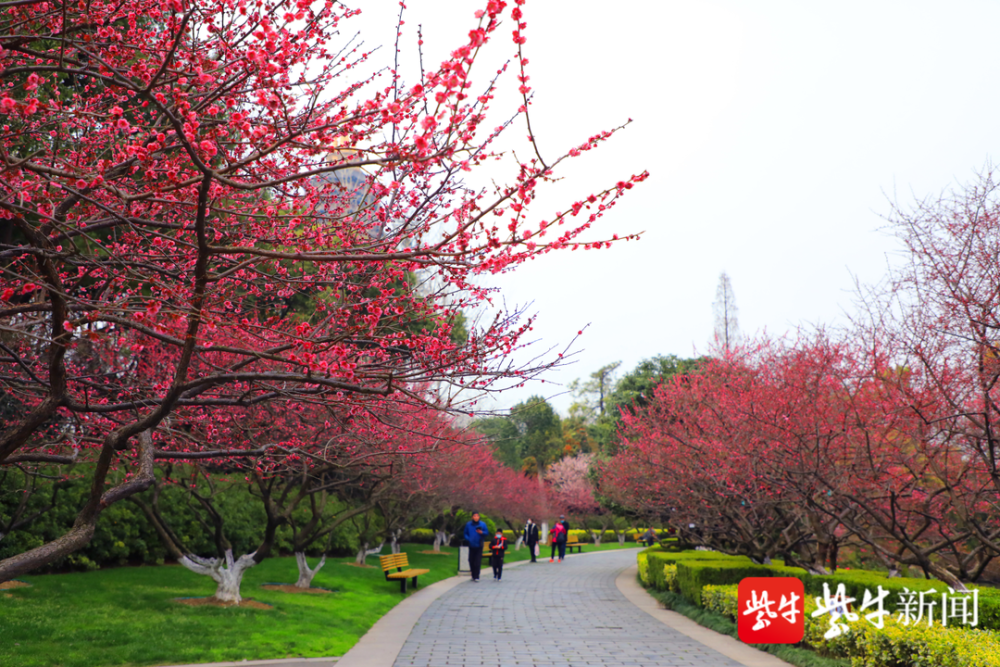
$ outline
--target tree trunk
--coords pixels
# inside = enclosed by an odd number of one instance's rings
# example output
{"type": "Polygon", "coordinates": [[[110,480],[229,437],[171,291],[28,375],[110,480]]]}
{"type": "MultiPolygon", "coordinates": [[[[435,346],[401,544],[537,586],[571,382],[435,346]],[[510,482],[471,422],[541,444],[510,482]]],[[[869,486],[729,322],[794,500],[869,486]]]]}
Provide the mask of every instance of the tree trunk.
{"type": "Polygon", "coordinates": [[[403,529],[399,529],[391,532],[390,537],[390,546],[392,554],[396,554],[400,553],[400,539],[404,531],[403,529]]]}
{"type": "Polygon", "coordinates": [[[191,554],[183,556],[179,561],[181,565],[198,574],[209,576],[218,584],[214,598],[223,603],[236,605],[241,602],[240,587],[245,571],[257,564],[254,553],[244,555],[235,561],[231,550],[227,550],[224,558],[204,558],[191,554]]]}
{"type": "Polygon", "coordinates": [[[382,549],[384,545],[384,541],[381,541],[377,547],[369,549],[369,542],[363,542],[361,548],[357,554],[356,559],[356,564],[364,566],[367,556],[381,553],[382,549]]]}
{"type": "Polygon", "coordinates": [[[522,547],[524,539],[524,538],[523,534],[517,538],[515,545],[515,551],[517,551],[522,547]]]}
{"type": "Polygon", "coordinates": [[[968,592],[969,589],[951,572],[945,567],[930,563],[925,568],[934,576],[948,585],[956,591],[963,592],[968,592]]]}
{"type": "Polygon", "coordinates": [[[304,552],[296,552],[295,555],[299,572],[299,576],[295,585],[297,588],[308,589],[312,587],[312,581],[316,574],[325,564],[325,554],[322,555],[320,560],[316,567],[312,570],[308,567],[307,558],[304,552]]]}
{"type": "Polygon", "coordinates": [[[624,533],[618,533],[617,535],[617,539],[619,543],[620,546],[624,546],[626,539],[626,534],[624,533]]]}
{"type": "Polygon", "coordinates": [[[594,546],[600,546],[603,534],[603,530],[599,531],[591,531],[594,546]]]}
{"type": "Polygon", "coordinates": [[[435,532],[433,551],[440,552],[442,546],[449,544],[453,536],[442,530],[440,530],[435,532]]]}
{"type": "Polygon", "coordinates": [[[548,522],[542,522],[541,529],[539,537],[541,545],[545,545],[548,544],[548,522]]]}
{"type": "Polygon", "coordinates": [[[356,559],[355,563],[358,565],[364,565],[368,552],[369,542],[362,542],[361,547],[356,555],[356,559]]]}
{"type": "Polygon", "coordinates": [[[786,566],[803,568],[811,575],[818,576],[824,576],[830,574],[824,566],[822,561],[817,558],[811,558],[800,560],[788,554],[784,554],[784,559],[786,566]]]}

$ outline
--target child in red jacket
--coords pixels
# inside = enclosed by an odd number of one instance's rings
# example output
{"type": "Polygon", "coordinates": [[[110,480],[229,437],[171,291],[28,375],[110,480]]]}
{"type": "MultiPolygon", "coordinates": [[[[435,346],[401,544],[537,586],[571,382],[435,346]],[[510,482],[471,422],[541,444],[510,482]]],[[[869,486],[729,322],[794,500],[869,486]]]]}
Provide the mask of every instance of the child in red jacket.
{"type": "Polygon", "coordinates": [[[504,558],[507,546],[507,539],[503,536],[502,531],[498,530],[489,547],[491,551],[491,564],[494,574],[494,580],[501,581],[504,558]]]}

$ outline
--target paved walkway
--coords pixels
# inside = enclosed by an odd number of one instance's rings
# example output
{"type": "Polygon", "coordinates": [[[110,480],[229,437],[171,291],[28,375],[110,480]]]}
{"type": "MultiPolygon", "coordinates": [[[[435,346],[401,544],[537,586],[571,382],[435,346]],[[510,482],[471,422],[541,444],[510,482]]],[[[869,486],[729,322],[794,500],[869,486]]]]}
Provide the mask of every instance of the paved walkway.
{"type": "Polygon", "coordinates": [[[509,569],[501,583],[493,582],[491,572],[485,568],[481,583],[462,582],[433,602],[422,615],[395,660],[394,667],[412,667],[564,665],[570,667],[594,665],[660,667],[739,667],[748,663],[735,661],[661,622],[629,601],[616,585],[616,576],[635,563],[635,550],[611,551],[568,557],[561,565],[542,562],[509,569]]]}

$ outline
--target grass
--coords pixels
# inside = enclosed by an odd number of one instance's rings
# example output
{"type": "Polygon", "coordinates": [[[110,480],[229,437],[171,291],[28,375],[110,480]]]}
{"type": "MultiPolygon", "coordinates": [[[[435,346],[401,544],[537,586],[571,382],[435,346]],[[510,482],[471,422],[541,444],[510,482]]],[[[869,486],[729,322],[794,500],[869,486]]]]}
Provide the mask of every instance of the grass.
{"type": "MultiPolygon", "coordinates": [[[[383,614],[403,599],[397,582],[386,582],[380,569],[345,566],[346,559],[329,559],[312,585],[337,591],[328,595],[290,594],[261,588],[262,583],[293,582],[298,578],[295,560],[289,557],[269,559],[245,573],[242,595],[274,606],[267,611],[242,608],[191,607],[174,602],[174,598],[212,596],[216,584],[179,566],[125,567],[92,572],[22,577],[32,586],[0,592],[0,665],[7,667],[134,667],[205,662],[344,655],[383,614]]],[[[457,549],[449,549],[451,556],[421,554],[427,545],[406,544],[403,548],[414,568],[428,568],[432,572],[420,577],[420,588],[457,573],[457,549]]],[[[508,553],[507,563],[529,559],[528,549],[508,553]]],[[[584,551],[620,548],[616,543],[599,547],[584,545],[584,551]]],[[[374,555],[367,563],[378,566],[374,555]]]]}
{"type": "MultiPolygon", "coordinates": [[[[728,617],[695,605],[680,595],[669,591],[658,591],[646,588],[648,592],[666,607],[683,615],[699,624],[716,632],[739,639],[737,625],[728,617]]],[[[850,667],[850,660],[822,656],[809,649],[792,645],[776,644],[755,644],[754,647],[767,652],[797,667],[850,667]]]]}

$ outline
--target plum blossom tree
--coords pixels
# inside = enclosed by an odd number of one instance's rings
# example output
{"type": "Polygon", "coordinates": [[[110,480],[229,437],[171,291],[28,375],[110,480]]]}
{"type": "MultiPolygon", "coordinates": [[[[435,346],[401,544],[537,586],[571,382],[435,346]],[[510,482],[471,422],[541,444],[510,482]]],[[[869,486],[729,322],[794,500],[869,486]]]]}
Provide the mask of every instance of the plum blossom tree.
{"type": "MultiPolygon", "coordinates": [[[[545,473],[550,505],[560,508],[560,512],[568,514],[576,518],[585,529],[589,529],[595,545],[600,543],[606,530],[613,528],[617,534],[620,522],[614,514],[606,508],[602,507],[596,496],[591,474],[591,470],[597,458],[595,454],[580,454],[570,457],[565,457],[549,466],[545,473]]],[[[624,542],[624,535],[620,535],[620,542],[624,542]]]]}
{"type": "Polygon", "coordinates": [[[57,420],[91,465],[92,489],[71,531],[50,543],[0,562],[0,582],[64,556],[88,542],[102,509],[153,485],[155,463],[193,446],[213,461],[254,456],[243,443],[211,438],[196,446],[166,435],[193,420],[270,403],[310,402],[357,414],[370,402],[425,403],[425,385],[488,391],[522,381],[549,364],[517,369],[503,362],[532,324],[515,312],[500,312],[474,326],[463,343],[453,338],[462,311],[490,300],[476,277],[511,270],[525,261],[562,248],[602,248],[619,237],[587,242],[582,235],[647,173],[631,176],[539,220],[530,213],[539,188],[556,178],[563,162],[595,149],[616,131],[601,131],[555,158],[542,159],[531,135],[527,158],[486,189],[462,181],[498,157],[492,146],[511,121],[488,123],[502,75],[472,88],[478,55],[498,41],[503,16],[511,16],[521,107],[512,114],[528,119],[529,95],[522,1],[486,0],[451,55],[408,85],[397,72],[358,74],[372,56],[340,38],[344,25],[356,12],[333,0],[221,0],[127,0],[118,3],[27,0],[9,4],[0,18],[0,381],[4,397],[25,407],[0,430],[0,467],[16,456],[65,456],[66,441],[50,437],[48,426],[57,420]],[[419,292],[407,278],[419,271],[436,292],[419,292]],[[128,470],[120,484],[105,485],[113,468],[128,470]]]}
{"type": "Polygon", "coordinates": [[[992,556],[971,525],[976,521],[989,536],[996,530],[988,511],[988,477],[980,464],[952,442],[939,436],[920,415],[942,414],[933,389],[913,372],[888,365],[889,356],[820,334],[787,343],[764,341],[736,356],[707,361],[697,373],[660,387],[645,413],[626,416],[622,451],[600,467],[599,489],[627,506],[641,504],[661,508],[689,541],[731,553],[745,554],[762,563],[775,556],[819,574],[835,568],[839,546],[848,542],[870,548],[891,570],[912,564],[956,587],[979,576],[992,556]]]}

